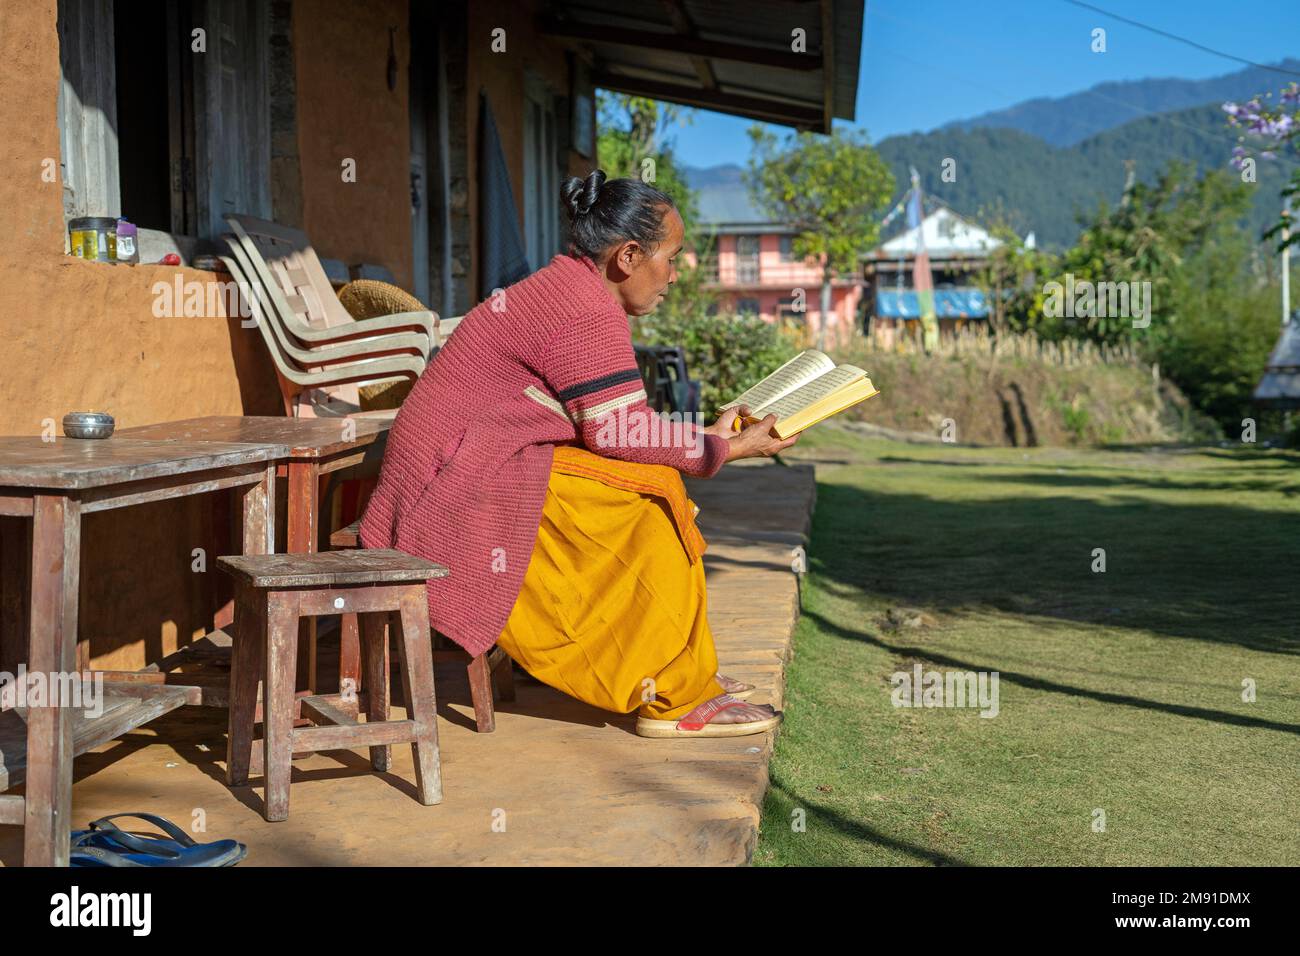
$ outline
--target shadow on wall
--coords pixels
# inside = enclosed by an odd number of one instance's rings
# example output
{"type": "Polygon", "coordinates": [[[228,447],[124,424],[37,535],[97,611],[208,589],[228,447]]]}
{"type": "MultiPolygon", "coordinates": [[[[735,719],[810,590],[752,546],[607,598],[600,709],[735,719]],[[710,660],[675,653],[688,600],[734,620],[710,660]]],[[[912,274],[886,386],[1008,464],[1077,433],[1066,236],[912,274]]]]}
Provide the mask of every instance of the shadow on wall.
{"type": "Polygon", "coordinates": [[[244,328],[240,318],[226,318],[229,330],[231,356],[238,386],[243,415],[283,416],[285,411],[278,384],[278,373],[259,331],[254,327],[244,328]]]}

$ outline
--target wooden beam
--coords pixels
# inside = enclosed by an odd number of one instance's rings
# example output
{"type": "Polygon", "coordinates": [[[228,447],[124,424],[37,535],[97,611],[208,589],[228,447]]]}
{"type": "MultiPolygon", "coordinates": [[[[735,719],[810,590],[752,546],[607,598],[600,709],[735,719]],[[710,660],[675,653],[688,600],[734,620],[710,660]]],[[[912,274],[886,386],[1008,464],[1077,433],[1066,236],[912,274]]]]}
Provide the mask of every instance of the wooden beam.
{"type": "Polygon", "coordinates": [[[25,798],[21,795],[0,795],[0,825],[22,826],[25,821],[25,798]]]}
{"type": "MultiPolygon", "coordinates": [[[[666,12],[678,36],[683,39],[692,40],[697,39],[696,31],[681,0],[661,0],[666,12]]],[[[714,91],[718,90],[718,83],[708,56],[691,54],[690,59],[703,87],[707,90],[714,91]]]]}
{"type": "Polygon", "coordinates": [[[649,97],[701,108],[742,115],[821,132],[825,131],[822,109],[818,106],[802,106],[754,97],[705,90],[604,72],[593,72],[591,79],[593,85],[616,92],[649,97]]]}
{"type": "Polygon", "coordinates": [[[823,87],[823,132],[830,134],[833,122],[834,78],[834,30],[832,0],[820,0],[821,22],[823,87]]]}
{"type": "Polygon", "coordinates": [[[674,33],[645,31],[548,19],[542,21],[541,33],[558,38],[665,51],[720,60],[799,71],[809,71],[821,68],[822,58],[819,52],[796,53],[791,51],[689,37],[674,33]]]}

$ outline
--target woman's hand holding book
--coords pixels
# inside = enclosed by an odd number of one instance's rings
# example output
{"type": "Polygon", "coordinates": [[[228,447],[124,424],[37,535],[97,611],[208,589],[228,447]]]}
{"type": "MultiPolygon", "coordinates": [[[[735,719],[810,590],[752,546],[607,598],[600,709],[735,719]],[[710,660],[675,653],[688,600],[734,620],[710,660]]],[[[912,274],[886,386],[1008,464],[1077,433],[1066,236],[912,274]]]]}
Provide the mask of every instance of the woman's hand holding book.
{"type": "Polygon", "coordinates": [[[781,440],[772,430],[777,420],[776,416],[770,414],[765,418],[738,431],[735,427],[736,420],[751,416],[751,411],[748,406],[743,405],[727,408],[712,425],[702,429],[705,433],[717,435],[728,441],[728,462],[744,458],[770,457],[795,444],[798,438],[797,434],[781,440]]]}

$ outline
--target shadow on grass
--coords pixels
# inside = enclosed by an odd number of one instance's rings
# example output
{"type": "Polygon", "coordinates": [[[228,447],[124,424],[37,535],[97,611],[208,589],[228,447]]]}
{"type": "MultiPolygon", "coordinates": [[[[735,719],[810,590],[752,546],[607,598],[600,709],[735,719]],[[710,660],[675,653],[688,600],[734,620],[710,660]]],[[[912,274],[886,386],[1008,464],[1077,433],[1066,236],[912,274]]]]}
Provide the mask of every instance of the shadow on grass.
{"type": "Polygon", "coordinates": [[[1083,698],[1103,703],[1120,705],[1220,723],[1300,735],[1300,724],[1289,724],[1221,711],[1149,700],[1129,695],[1092,690],[1045,679],[980,662],[966,660],[939,653],[934,648],[890,643],[878,635],[866,631],[844,627],[815,612],[805,611],[803,615],[815,623],[819,629],[842,639],[862,641],[888,651],[897,657],[916,658],[961,671],[999,671],[999,679],[1029,689],[1083,698]]]}
{"type": "Polygon", "coordinates": [[[829,808],[817,804],[790,791],[778,773],[773,773],[763,813],[764,820],[790,820],[790,809],[801,808],[819,824],[837,831],[849,839],[871,843],[877,846],[905,854],[915,859],[939,866],[968,866],[967,862],[947,854],[894,838],[880,831],[829,808]]]}
{"type": "MultiPolygon", "coordinates": [[[[1008,483],[1043,484],[1062,487],[1129,487],[1163,491],[1274,491],[1290,497],[1300,493],[1300,483],[1284,483],[1294,476],[1300,477],[1300,473],[1278,468],[1262,470],[1257,466],[1231,469],[1217,466],[1211,473],[1217,475],[1245,471],[1266,477],[1246,481],[1227,478],[1218,481],[1182,480],[1140,475],[1138,466],[1084,466],[1052,461],[1043,462],[1039,471],[1012,473],[1006,471],[1017,463],[1002,461],[964,461],[887,456],[877,459],[878,463],[930,467],[984,469],[997,473],[971,475],[973,479],[1008,483]],[[1095,472],[1109,472],[1115,475],[1102,475],[1095,472]]],[[[1173,476],[1198,474],[1185,468],[1167,472],[1173,476]]]]}
{"type": "MultiPolygon", "coordinates": [[[[1215,474],[1248,471],[1254,474],[1277,474],[1283,469],[1300,465],[1300,453],[1277,451],[1244,452],[1228,451],[1215,448],[1188,447],[1183,454],[1160,448],[1152,449],[1145,446],[1107,446],[1099,449],[1119,454],[1139,455],[1148,454],[1155,462],[1167,463],[1197,455],[1235,464],[1231,465],[1214,462],[1212,469],[1215,474]],[[1261,468],[1261,464],[1275,466],[1268,469],[1261,468]]],[[[998,457],[964,460],[917,457],[902,455],[882,455],[865,462],[894,465],[907,464],[927,466],[931,465],[995,469],[1004,469],[1024,461],[998,457]]],[[[1092,461],[1077,463],[1066,458],[1041,457],[1027,459],[1046,468],[1076,472],[1120,472],[1131,473],[1141,470],[1143,466],[1135,462],[1105,465],[1092,461]]],[[[1013,452],[1017,449],[992,449],[988,446],[970,446],[953,443],[945,448],[1013,452]]],[[[1056,447],[1039,451],[1063,454],[1076,454],[1094,450],[1056,447]]],[[[854,464],[865,463],[859,458],[854,464]]]]}
{"type": "MultiPolygon", "coordinates": [[[[810,553],[812,569],[830,580],[890,599],[944,610],[989,609],[1108,627],[1142,629],[1166,636],[1240,646],[1267,653],[1300,654],[1295,615],[1295,570],[1300,561],[1300,514],[1224,505],[1222,495],[1205,503],[1171,503],[1104,493],[1098,497],[1006,497],[950,500],[911,493],[880,492],[853,485],[820,482],[810,553]],[[1094,574],[1095,549],[1105,549],[1106,572],[1094,574]]],[[[934,479],[918,469],[917,487],[934,479]]],[[[1010,491],[1025,476],[1005,478],[1010,491]]]]}
{"type": "Polygon", "coordinates": [[[1246,450],[1242,447],[1223,448],[1216,445],[1190,445],[1180,444],[1158,445],[1127,445],[1118,444],[1098,446],[1100,450],[1119,452],[1164,451],[1182,453],[1194,453],[1216,458],[1238,461],[1259,461],[1263,460],[1285,462],[1300,465],[1300,452],[1281,448],[1246,450]]]}
{"type": "Polygon", "coordinates": [[[976,480],[1068,487],[1137,488],[1159,491],[1231,491],[1275,492],[1289,497],[1300,493],[1300,483],[1284,484],[1276,480],[1185,481],[1135,476],[1115,477],[1096,475],[1035,473],[1023,473],[971,476],[976,480]]]}

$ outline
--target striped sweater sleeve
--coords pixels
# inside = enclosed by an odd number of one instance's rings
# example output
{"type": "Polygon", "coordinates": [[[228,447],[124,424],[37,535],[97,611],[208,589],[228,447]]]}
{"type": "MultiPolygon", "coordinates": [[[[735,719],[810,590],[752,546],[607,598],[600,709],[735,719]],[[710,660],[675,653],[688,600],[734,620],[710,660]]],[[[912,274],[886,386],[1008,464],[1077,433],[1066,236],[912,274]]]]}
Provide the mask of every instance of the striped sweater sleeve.
{"type": "Polygon", "coordinates": [[[709,477],[716,473],[727,458],[727,440],[704,433],[697,424],[664,418],[649,407],[632,345],[627,318],[620,313],[604,313],[587,322],[568,324],[554,334],[541,359],[539,371],[574,424],[582,443],[593,452],[609,458],[642,463],[669,465],[690,476],[709,477]]]}

